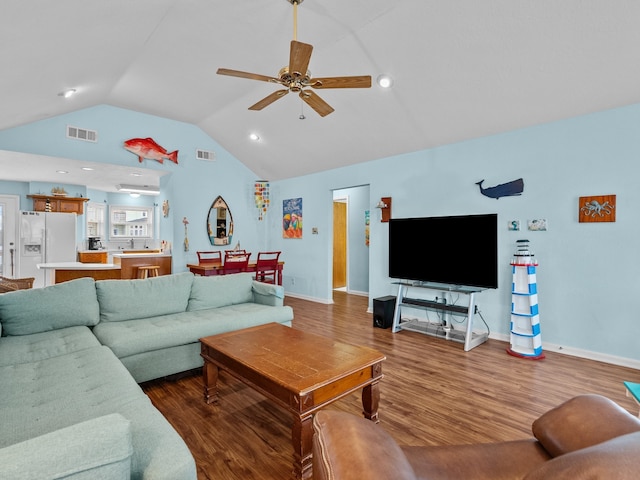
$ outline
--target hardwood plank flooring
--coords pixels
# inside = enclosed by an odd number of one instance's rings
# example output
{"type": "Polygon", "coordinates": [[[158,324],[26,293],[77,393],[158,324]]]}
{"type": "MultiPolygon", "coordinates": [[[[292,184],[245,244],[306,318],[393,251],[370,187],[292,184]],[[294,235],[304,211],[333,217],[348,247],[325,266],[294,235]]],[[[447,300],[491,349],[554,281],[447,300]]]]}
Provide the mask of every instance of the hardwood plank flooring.
{"type": "MultiPolygon", "coordinates": [[[[633,400],[625,396],[622,380],[640,381],[639,370],[547,352],[546,359],[537,361],[517,358],[506,353],[507,343],[491,340],[466,353],[461,344],[411,332],[391,333],[390,329],[373,328],[366,298],[335,291],[333,305],[325,305],[288,297],[284,302],[294,308],[294,328],[321,334],[339,341],[375,348],[387,356],[383,366],[384,378],[381,383],[380,424],[402,445],[460,444],[508,440],[531,437],[531,422],[547,410],[577,394],[598,393],[607,396],[635,415],[639,412],[633,400]]],[[[219,381],[220,401],[217,405],[205,405],[203,397],[201,376],[195,373],[176,380],[159,380],[142,384],[144,391],[186,441],[196,460],[199,480],[242,479],[292,479],[291,419],[289,414],[222,371],[219,381]]],[[[359,391],[327,407],[360,415],[362,407],[359,391]]]]}

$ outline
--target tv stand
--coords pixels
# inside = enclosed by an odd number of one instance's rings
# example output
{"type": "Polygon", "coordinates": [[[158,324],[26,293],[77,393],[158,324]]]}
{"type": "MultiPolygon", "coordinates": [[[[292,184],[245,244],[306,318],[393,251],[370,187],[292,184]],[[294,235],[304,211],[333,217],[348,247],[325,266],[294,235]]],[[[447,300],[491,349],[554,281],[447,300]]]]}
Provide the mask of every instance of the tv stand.
{"type": "Polygon", "coordinates": [[[414,331],[465,344],[464,351],[468,351],[488,340],[488,332],[473,332],[473,320],[478,311],[475,301],[475,294],[481,292],[483,289],[473,287],[427,282],[393,282],[398,285],[398,290],[391,332],[396,333],[402,330],[414,331]],[[441,318],[439,322],[422,321],[417,319],[402,319],[402,308],[427,310],[441,312],[441,318]],[[419,288],[439,291],[443,294],[434,300],[430,300],[419,298],[412,298],[407,296],[410,288],[419,288]],[[465,329],[455,329],[451,320],[451,316],[462,316],[467,318],[465,329]],[[465,295],[467,299],[467,305],[456,305],[449,302],[452,293],[465,295]]]}

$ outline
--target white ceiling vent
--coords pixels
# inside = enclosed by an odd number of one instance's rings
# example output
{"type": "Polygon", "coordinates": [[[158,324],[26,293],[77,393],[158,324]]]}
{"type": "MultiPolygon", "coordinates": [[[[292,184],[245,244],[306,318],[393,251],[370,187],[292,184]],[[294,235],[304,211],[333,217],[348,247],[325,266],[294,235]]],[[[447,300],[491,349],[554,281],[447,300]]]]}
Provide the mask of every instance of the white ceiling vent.
{"type": "Polygon", "coordinates": [[[80,140],[92,142],[97,142],[97,135],[98,137],[97,131],[85,129],[67,125],[67,137],[80,140]]]}
{"type": "Polygon", "coordinates": [[[211,151],[197,149],[196,152],[196,158],[199,160],[211,161],[215,161],[215,152],[211,151]]]}

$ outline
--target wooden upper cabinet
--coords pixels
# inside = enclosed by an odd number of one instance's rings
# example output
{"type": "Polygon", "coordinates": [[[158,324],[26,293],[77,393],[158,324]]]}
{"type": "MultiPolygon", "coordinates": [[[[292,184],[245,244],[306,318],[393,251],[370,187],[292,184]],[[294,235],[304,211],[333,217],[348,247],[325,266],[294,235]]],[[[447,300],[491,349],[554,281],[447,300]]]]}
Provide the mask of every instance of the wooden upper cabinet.
{"type": "Polygon", "coordinates": [[[73,197],[38,195],[28,195],[28,197],[33,199],[33,210],[43,212],[47,211],[65,213],[75,213],[81,216],[84,212],[84,204],[90,199],[79,197],[80,198],[73,197]],[[47,201],[50,207],[51,208],[47,209],[47,201]]]}

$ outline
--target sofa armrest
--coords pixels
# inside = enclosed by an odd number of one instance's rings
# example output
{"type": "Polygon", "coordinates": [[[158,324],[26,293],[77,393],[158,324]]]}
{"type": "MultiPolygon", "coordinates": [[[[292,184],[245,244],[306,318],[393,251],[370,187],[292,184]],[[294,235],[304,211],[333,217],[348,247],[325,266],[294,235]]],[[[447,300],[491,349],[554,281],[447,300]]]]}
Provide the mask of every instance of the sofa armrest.
{"type": "Polygon", "coordinates": [[[32,478],[45,479],[86,480],[120,480],[129,479],[131,475],[131,458],[133,451],[129,421],[119,414],[111,414],[77,424],[0,449],[0,478],[7,480],[14,480],[32,478]]]}
{"type": "Polygon", "coordinates": [[[271,306],[283,306],[284,294],[284,287],[276,285],[253,281],[252,286],[253,301],[256,303],[271,306]]]}
{"type": "Polygon", "coordinates": [[[604,442],[619,436],[640,431],[640,419],[632,415],[609,399],[600,395],[588,394],[575,397],[547,412],[533,422],[532,428],[533,434],[548,452],[554,457],[604,442]]]}

